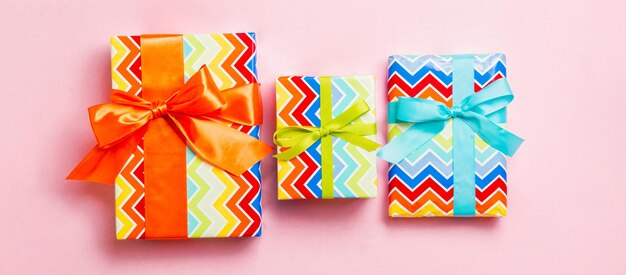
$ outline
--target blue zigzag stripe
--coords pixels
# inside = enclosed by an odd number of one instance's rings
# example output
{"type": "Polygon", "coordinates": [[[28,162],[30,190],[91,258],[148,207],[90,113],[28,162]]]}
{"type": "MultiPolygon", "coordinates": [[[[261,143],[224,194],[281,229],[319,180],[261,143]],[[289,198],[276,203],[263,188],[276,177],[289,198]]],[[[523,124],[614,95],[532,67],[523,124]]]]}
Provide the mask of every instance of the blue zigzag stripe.
{"type": "Polygon", "coordinates": [[[475,177],[476,185],[478,188],[483,189],[487,186],[491,184],[498,176],[502,177],[505,182],[506,182],[507,178],[506,171],[502,166],[497,166],[494,170],[483,178],[478,177],[478,176],[475,177]]]}
{"type": "MultiPolygon", "coordinates": [[[[309,85],[314,92],[318,95],[315,100],[314,100],[306,111],[304,115],[309,119],[314,126],[319,127],[320,125],[320,118],[317,112],[319,111],[320,107],[320,103],[319,92],[320,88],[318,79],[315,77],[303,77],[302,80],[309,85]]],[[[321,160],[317,159],[318,163],[321,160]]]]}
{"type": "Polygon", "coordinates": [[[486,71],[484,75],[482,74],[477,70],[474,71],[474,78],[477,83],[482,86],[483,85],[489,82],[493,76],[497,74],[499,72],[504,76],[506,76],[506,68],[504,64],[502,62],[498,61],[496,64],[487,71],[486,71]]]}
{"type": "Polygon", "coordinates": [[[406,158],[412,162],[414,162],[423,154],[429,150],[433,151],[433,152],[441,158],[446,161],[452,160],[452,150],[447,152],[436,143],[435,141],[431,140],[426,143],[421,147],[409,155],[409,156],[406,158]]]}
{"type": "Polygon", "coordinates": [[[476,175],[479,176],[483,176],[490,172],[491,169],[497,165],[505,166],[506,160],[503,154],[499,153],[498,153],[486,163],[482,166],[477,161],[475,167],[476,165],[476,175]]]}
{"type": "Polygon", "coordinates": [[[430,176],[437,182],[446,189],[450,188],[453,183],[453,177],[446,178],[445,176],[441,174],[435,169],[429,165],[421,172],[413,178],[412,178],[401,170],[397,165],[392,165],[390,168],[389,177],[390,179],[396,176],[409,187],[413,189],[419,184],[426,180],[430,176]]]}
{"type": "Polygon", "coordinates": [[[347,180],[351,177],[354,172],[358,168],[358,164],[354,160],[345,150],[346,141],[333,137],[333,141],[337,141],[333,147],[333,157],[334,159],[333,164],[340,163],[340,158],[344,162],[346,167],[344,169],[340,174],[335,173],[334,179],[335,197],[356,197],[346,185],[347,180]]]}
{"type": "Polygon", "coordinates": [[[497,62],[501,62],[505,63],[506,57],[504,54],[500,53],[493,53],[495,54],[490,54],[476,55],[474,65],[476,69],[482,72],[482,71],[486,71],[491,67],[497,62]]]}
{"type": "Polygon", "coordinates": [[[337,116],[344,112],[346,108],[347,109],[357,96],[357,95],[354,91],[347,83],[344,78],[338,77],[333,77],[332,81],[333,85],[333,93],[332,97],[333,105],[333,117],[337,116]]]}
{"type": "MultiPolygon", "coordinates": [[[[359,166],[345,149],[347,143],[343,140],[333,137],[333,160],[334,165],[340,164],[343,169],[334,169],[334,193],[335,197],[339,197],[352,198],[357,196],[346,185],[348,181],[353,174],[359,167],[359,166]]],[[[332,109],[333,117],[336,117],[345,111],[358,95],[343,77],[332,77],[332,103],[333,107],[332,109]]]]}
{"type": "MultiPolygon", "coordinates": [[[[321,188],[319,184],[317,184],[321,182],[321,169],[318,169],[314,174],[305,184],[306,187],[317,197],[322,197],[322,193],[321,188]]],[[[304,152],[307,154],[318,163],[322,162],[321,161],[321,156],[319,151],[322,141],[318,140],[310,147],[304,152]]]]}
{"type": "Polygon", "coordinates": [[[414,74],[412,74],[405,69],[396,62],[393,62],[389,67],[389,77],[391,77],[394,73],[399,75],[401,77],[408,83],[411,85],[415,85],[420,80],[429,73],[433,74],[436,77],[442,82],[448,85],[452,82],[452,74],[445,74],[444,72],[440,71],[433,67],[432,63],[428,62],[432,65],[426,65],[420,69],[414,74]]]}
{"type": "Polygon", "coordinates": [[[439,70],[446,74],[451,74],[452,66],[450,61],[452,57],[447,57],[436,55],[409,56],[399,55],[389,56],[389,65],[395,62],[400,63],[407,70],[412,73],[418,70],[424,63],[430,62],[434,69],[439,70]]]}
{"type": "Polygon", "coordinates": [[[437,169],[444,175],[452,175],[452,164],[447,165],[439,159],[436,155],[431,152],[427,153],[416,162],[416,163],[412,165],[407,161],[402,161],[397,165],[404,170],[409,176],[415,176],[424,166],[430,165],[437,169]]]}

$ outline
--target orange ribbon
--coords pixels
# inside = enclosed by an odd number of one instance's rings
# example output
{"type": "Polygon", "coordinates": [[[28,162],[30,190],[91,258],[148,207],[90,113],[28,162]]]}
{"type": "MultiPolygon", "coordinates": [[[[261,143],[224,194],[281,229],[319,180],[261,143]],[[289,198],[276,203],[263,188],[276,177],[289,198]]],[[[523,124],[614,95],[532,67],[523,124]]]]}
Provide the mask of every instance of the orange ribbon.
{"type": "Polygon", "coordinates": [[[166,119],[169,125],[176,130],[180,137],[203,160],[234,175],[240,175],[271,152],[273,148],[260,141],[224,124],[231,123],[252,126],[262,123],[262,109],[257,83],[248,84],[220,91],[213,81],[208,68],[204,66],[167,99],[152,102],[125,92],[117,90],[112,91],[111,103],[97,105],[89,108],[90,122],[98,143],[95,147],[67,177],[71,180],[84,180],[112,184],[127,160],[141,140],[149,124],[155,120],[166,119]]]}

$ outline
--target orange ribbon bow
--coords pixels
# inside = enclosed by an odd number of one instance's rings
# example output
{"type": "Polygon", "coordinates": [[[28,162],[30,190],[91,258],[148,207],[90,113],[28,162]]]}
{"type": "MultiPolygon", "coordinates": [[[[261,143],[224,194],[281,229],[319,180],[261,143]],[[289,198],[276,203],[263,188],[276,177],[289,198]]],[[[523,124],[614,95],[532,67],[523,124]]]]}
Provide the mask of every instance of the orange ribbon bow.
{"type": "Polygon", "coordinates": [[[234,175],[240,175],[261,159],[273,151],[273,148],[260,141],[225,124],[234,123],[250,126],[259,125],[262,121],[262,109],[257,82],[220,91],[213,81],[208,68],[204,66],[167,99],[150,102],[137,96],[114,89],[111,98],[112,102],[89,107],[90,122],[98,143],[70,174],[67,179],[92,181],[109,184],[113,183],[118,174],[143,137],[150,123],[159,119],[167,119],[168,125],[176,130],[179,135],[194,152],[203,160],[234,175]]]}

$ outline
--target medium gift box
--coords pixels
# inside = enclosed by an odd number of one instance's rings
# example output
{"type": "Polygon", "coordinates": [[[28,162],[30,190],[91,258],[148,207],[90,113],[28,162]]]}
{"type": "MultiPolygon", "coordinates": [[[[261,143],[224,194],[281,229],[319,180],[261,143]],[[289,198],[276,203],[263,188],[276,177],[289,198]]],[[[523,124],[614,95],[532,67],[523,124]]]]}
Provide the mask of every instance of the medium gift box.
{"type": "Polygon", "coordinates": [[[507,211],[507,176],[505,155],[512,156],[523,140],[502,128],[506,120],[506,105],[512,101],[513,96],[506,79],[505,55],[501,54],[480,55],[426,55],[418,56],[394,55],[389,58],[388,77],[388,144],[379,151],[379,156],[390,162],[389,175],[389,216],[396,217],[457,216],[505,216],[507,211]]]}
{"type": "Polygon", "coordinates": [[[375,141],[376,128],[374,110],[374,78],[370,76],[350,76],[346,77],[330,76],[285,76],[277,78],[276,89],[277,130],[274,137],[279,153],[275,156],[278,160],[278,198],[282,200],[297,199],[372,198],[377,194],[376,159],[374,150],[379,146],[375,141]]]}
{"type": "Polygon", "coordinates": [[[273,149],[259,141],[259,126],[262,121],[262,109],[257,81],[255,33],[227,33],[229,34],[115,36],[111,38],[112,89],[111,102],[89,108],[91,124],[98,144],[67,178],[115,184],[116,239],[170,239],[261,236],[261,191],[260,160],[273,149]]]}

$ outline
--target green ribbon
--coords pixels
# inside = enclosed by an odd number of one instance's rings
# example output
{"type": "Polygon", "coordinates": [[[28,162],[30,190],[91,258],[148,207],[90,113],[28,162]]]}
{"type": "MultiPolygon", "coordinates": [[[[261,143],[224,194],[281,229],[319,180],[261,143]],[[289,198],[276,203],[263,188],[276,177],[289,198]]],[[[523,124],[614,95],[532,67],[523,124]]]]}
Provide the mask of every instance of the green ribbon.
{"type": "Polygon", "coordinates": [[[397,164],[429,141],[444,129],[450,119],[453,124],[453,159],[455,215],[470,216],[475,215],[475,184],[474,133],[492,147],[508,156],[512,156],[524,140],[496,124],[505,122],[505,107],[512,101],[514,97],[506,79],[500,79],[493,82],[484,88],[478,93],[473,93],[473,67],[471,61],[463,56],[454,59],[453,88],[453,102],[459,102],[451,108],[440,102],[432,100],[404,97],[400,97],[397,102],[390,102],[388,123],[414,123],[405,132],[397,136],[379,151],[377,155],[381,158],[391,163],[397,164]],[[462,93],[461,98],[457,101],[454,93],[462,93]]]}
{"type": "Polygon", "coordinates": [[[296,126],[282,127],[277,130],[274,135],[274,143],[281,147],[291,147],[288,149],[273,156],[281,160],[288,160],[293,158],[303,152],[321,138],[322,198],[329,199],[334,197],[333,170],[332,136],[340,138],[347,142],[362,148],[368,151],[372,151],[381,146],[377,143],[364,137],[365,136],[376,134],[376,126],[374,123],[370,124],[349,124],[370,111],[369,105],[364,101],[359,101],[352,105],[334,119],[332,117],[332,84],[330,76],[321,76],[320,81],[320,127],[306,126],[296,126]]]}

